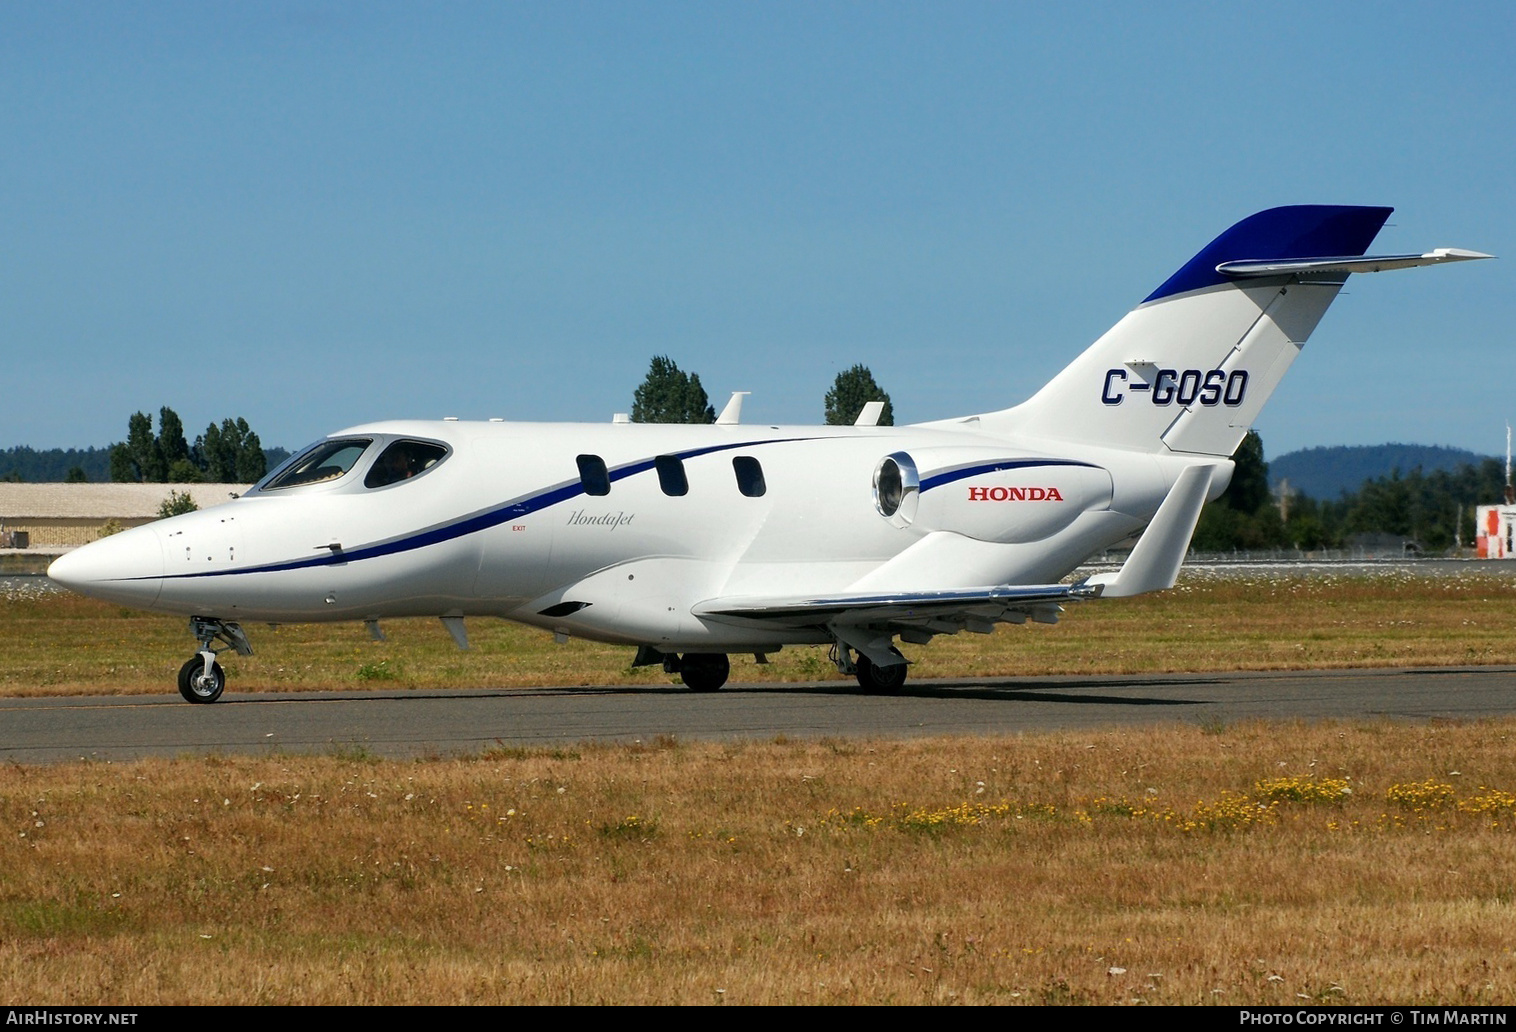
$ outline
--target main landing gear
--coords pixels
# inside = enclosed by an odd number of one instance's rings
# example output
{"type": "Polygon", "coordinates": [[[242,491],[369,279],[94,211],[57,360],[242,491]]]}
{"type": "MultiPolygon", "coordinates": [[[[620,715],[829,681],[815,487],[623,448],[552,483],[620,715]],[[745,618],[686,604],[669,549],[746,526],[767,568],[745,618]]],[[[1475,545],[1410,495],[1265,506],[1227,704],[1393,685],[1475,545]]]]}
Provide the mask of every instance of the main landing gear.
{"type": "Polygon", "coordinates": [[[685,653],[681,658],[679,672],[684,683],[692,690],[698,692],[711,692],[719,690],[727,681],[730,671],[729,657],[723,653],[685,653]]]}
{"type": "MultiPolygon", "coordinates": [[[[878,662],[840,640],[831,648],[830,658],[841,674],[855,676],[864,693],[875,695],[897,695],[906,683],[908,668],[904,655],[886,639],[869,642],[869,649],[882,659],[889,655],[899,661],[894,663],[878,662]]],[[[679,675],[686,686],[697,692],[713,692],[725,685],[730,673],[730,661],[726,653],[665,653],[651,646],[640,646],[631,666],[637,667],[661,664],[665,672],[679,675]]],[[[765,661],[765,653],[755,653],[761,663],[765,661]]]]}
{"type": "Polygon", "coordinates": [[[181,695],[189,703],[206,704],[217,701],[225,689],[225,673],[214,657],[229,646],[240,655],[251,655],[253,651],[246,636],[238,624],[211,618],[191,617],[190,627],[200,644],[200,650],[180,668],[177,684],[181,695]],[[224,643],[221,648],[214,647],[213,643],[219,640],[224,643]]]}
{"type": "Polygon", "coordinates": [[[903,655],[894,647],[889,650],[896,656],[901,656],[901,662],[887,666],[874,664],[867,656],[860,653],[857,657],[855,675],[860,686],[866,694],[894,695],[899,693],[906,681],[908,669],[903,655]]]}
{"type": "Polygon", "coordinates": [[[730,663],[727,653],[665,653],[651,646],[640,646],[631,666],[637,667],[661,664],[664,671],[670,674],[678,673],[685,685],[695,692],[713,692],[719,690],[726,682],[730,673],[730,663]]]}
{"type": "Polygon", "coordinates": [[[898,694],[907,680],[908,666],[903,654],[891,644],[887,651],[901,661],[892,664],[876,663],[861,651],[856,652],[845,643],[839,641],[831,650],[829,657],[841,674],[854,676],[865,694],[878,695],[891,695],[898,694]]]}

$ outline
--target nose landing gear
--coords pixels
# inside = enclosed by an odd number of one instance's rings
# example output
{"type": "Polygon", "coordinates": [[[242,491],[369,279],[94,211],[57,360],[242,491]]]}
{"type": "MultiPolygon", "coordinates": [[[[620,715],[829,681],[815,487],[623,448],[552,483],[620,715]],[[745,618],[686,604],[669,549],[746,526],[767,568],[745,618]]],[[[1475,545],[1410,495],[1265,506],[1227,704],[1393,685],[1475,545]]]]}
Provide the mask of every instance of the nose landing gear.
{"type": "Polygon", "coordinates": [[[225,686],[224,670],[212,657],[212,653],[206,652],[192,657],[181,667],[178,677],[179,692],[184,699],[192,703],[211,703],[220,698],[225,686]]]}
{"type": "Polygon", "coordinates": [[[225,688],[225,673],[214,657],[229,647],[240,655],[251,655],[253,650],[245,634],[238,624],[217,619],[191,617],[190,626],[201,647],[199,651],[181,667],[178,677],[179,692],[186,701],[197,704],[213,703],[219,699],[225,688]],[[224,643],[219,649],[212,644],[218,640],[224,643]]]}

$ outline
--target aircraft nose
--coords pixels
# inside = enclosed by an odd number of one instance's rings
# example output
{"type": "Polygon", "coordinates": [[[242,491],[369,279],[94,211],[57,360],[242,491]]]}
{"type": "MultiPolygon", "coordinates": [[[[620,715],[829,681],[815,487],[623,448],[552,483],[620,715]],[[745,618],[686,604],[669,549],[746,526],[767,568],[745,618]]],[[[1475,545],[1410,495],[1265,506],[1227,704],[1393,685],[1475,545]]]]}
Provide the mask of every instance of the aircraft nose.
{"type": "Polygon", "coordinates": [[[47,572],[50,579],[60,585],[81,594],[138,607],[150,607],[161,593],[164,564],[162,540],[155,527],[147,525],[104,538],[64,554],[50,564],[47,572]]]}

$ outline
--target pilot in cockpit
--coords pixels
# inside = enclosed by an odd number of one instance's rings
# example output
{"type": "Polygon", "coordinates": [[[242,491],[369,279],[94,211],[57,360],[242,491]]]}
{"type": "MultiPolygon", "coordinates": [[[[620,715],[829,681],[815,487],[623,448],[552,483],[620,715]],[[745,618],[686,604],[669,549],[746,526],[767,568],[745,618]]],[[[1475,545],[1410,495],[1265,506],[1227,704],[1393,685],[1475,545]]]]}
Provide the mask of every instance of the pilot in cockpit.
{"type": "Polygon", "coordinates": [[[445,453],[445,449],[438,446],[415,441],[397,441],[388,446],[377,460],[365,479],[365,486],[371,488],[383,487],[415,476],[434,465],[445,453]]]}

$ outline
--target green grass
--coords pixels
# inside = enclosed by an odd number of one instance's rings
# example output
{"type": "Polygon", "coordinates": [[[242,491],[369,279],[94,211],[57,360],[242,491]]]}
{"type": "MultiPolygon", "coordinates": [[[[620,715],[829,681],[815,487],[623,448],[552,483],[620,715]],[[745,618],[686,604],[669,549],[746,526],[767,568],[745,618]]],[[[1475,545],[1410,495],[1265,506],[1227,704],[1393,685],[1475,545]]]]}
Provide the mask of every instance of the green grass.
{"type": "Polygon", "coordinates": [[[887,741],[591,745],[400,762],[360,755],[159,760],[0,767],[0,995],[15,1004],[760,1003],[1432,1004],[1508,1006],[1516,1002],[1512,875],[1516,859],[1516,719],[1466,724],[1243,723],[1216,733],[1189,727],[887,741]]]}

